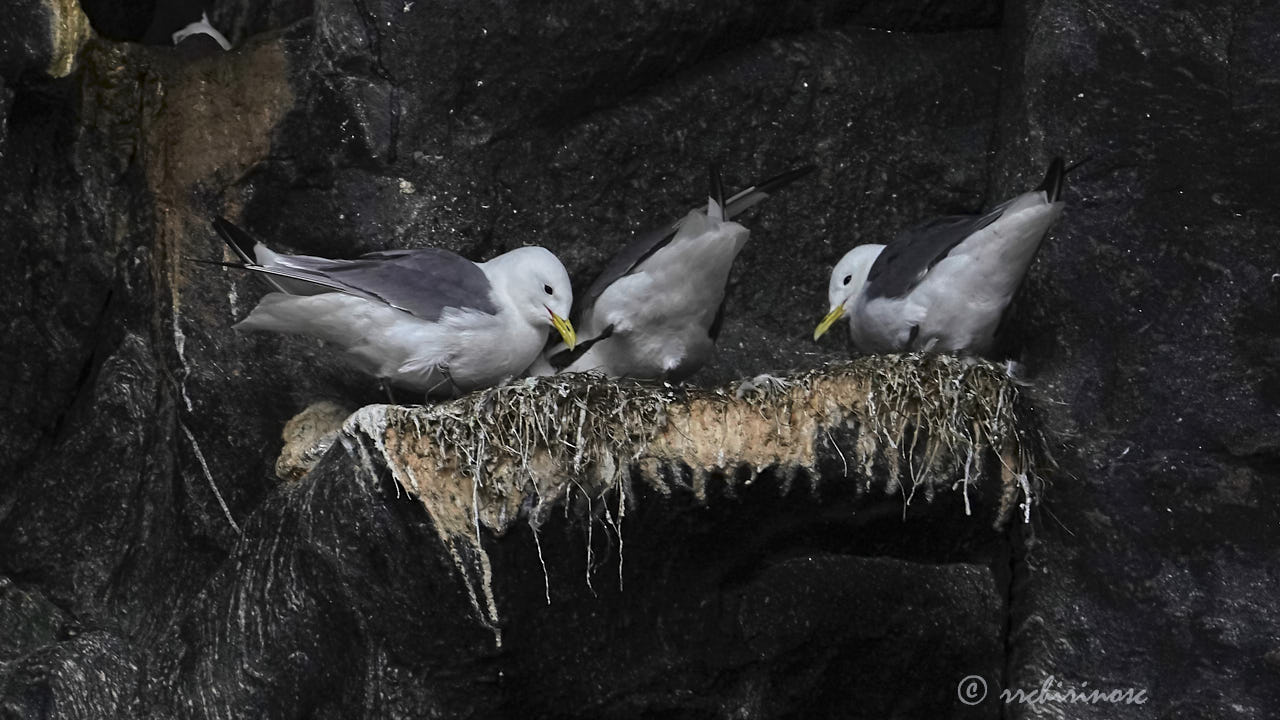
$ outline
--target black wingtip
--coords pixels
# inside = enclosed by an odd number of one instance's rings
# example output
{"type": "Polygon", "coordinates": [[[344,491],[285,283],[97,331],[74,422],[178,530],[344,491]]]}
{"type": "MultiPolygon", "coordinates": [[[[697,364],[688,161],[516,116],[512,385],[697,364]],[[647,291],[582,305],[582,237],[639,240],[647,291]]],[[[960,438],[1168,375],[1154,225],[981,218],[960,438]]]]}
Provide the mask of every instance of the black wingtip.
{"type": "Polygon", "coordinates": [[[817,166],[812,164],[808,164],[793,169],[758,183],[737,193],[728,199],[730,206],[727,210],[726,218],[731,218],[752,207],[779,190],[814,171],[817,166]]]}
{"type": "Polygon", "coordinates": [[[816,164],[807,164],[785,172],[761,182],[756,186],[756,190],[767,194],[772,193],[782,188],[811,173],[818,168],[816,164]]]}
{"type": "Polygon", "coordinates": [[[236,262],[236,263],[214,260],[208,260],[186,256],[184,256],[183,261],[206,265],[218,266],[236,269],[246,269],[245,264],[236,262]]]}
{"type": "Polygon", "coordinates": [[[1077,168],[1094,159],[1094,155],[1091,154],[1071,165],[1064,170],[1064,175],[1069,175],[1077,168]]]}
{"type": "Polygon", "coordinates": [[[254,248],[256,241],[250,234],[222,217],[214,217],[211,222],[215,230],[242,261],[248,264],[257,264],[254,248]]]}
{"type": "Polygon", "coordinates": [[[1043,181],[1037,190],[1044,192],[1049,202],[1056,202],[1061,198],[1064,187],[1064,183],[1066,172],[1063,157],[1055,157],[1051,162],[1045,177],[1043,181]]]}
{"type": "Polygon", "coordinates": [[[548,358],[548,362],[558,372],[564,370],[587,352],[594,344],[611,337],[614,331],[614,325],[610,324],[600,334],[592,338],[578,342],[573,350],[566,349],[548,358]]]}
{"type": "Polygon", "coordinates": [[[714,161],[709,164],[710,197],[718,204],[722,214],[727,212],[723,180],[719,163],[714,161]]]}

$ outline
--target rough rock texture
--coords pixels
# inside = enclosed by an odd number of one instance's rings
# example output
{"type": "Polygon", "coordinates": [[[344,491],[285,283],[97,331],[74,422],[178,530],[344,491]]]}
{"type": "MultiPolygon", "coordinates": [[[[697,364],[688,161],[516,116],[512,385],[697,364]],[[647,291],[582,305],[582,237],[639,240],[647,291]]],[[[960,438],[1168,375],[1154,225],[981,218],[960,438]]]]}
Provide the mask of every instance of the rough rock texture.
{"type": "MultiPolygon", "coordinates": [[[[919,717],[1032,717],[1047,707],[1068,718],[1274,717],[1280,713],[1277,475],[1280,471],[1280,210],[1274,201],[1280,145],[1280,10],[1261,0],[1214,4],[1089,2],[726,2],[700,8],[659,0],[609,8],[569,2],[437,4],[351,0],[211,3],[238,50],[187,64],[172,51],[94,39],[71,0],[23,1],[0,12],[0,232],[12,259],[0,271],[0,717],[919,717]],[[734,187],[806,161],[821,170],[746,217],[753,236],[734,273],[720,359],[693,379],[703,385],[842,357],[841,344],[805,341],[824,309],[826,272],[845,249],[932,214],[977,210],[1027,187],[1054,154],[1091,159],[1069,178],[1068,210],[1033,267],[1011,326],[1010,349],[1025,361],[1062,466],[1032,522],[998,534],[951,492],[903,511],[901,498],[823,491],[764,475],[747,490],[632,494],[619,546],[617,498],[588,525],[554,512],[535,538],[525,525],[486,540],[504,644],[474,615],[468,587],[422,506],[360,460],[363,443],[349,439],[297,484],[274,476],[285,421],[317,400],[355,406],[384,399],[310,341],[230,331],[265,289],[253,279],[183,261],[222,255],[206,219],[221,212],[289,250],[338,255],[399,246],[442,245],[479,258],[531,241],[551,247],[583,283],[624,240],[702,201],[706,163],[718,159],[734,187]],[[998,702],[1000,687],[1034,691],[1050,677],[1062,688],[1145,688],[1147,704],[998,702]],[[965,706],[956,686],[968,674],[985,678],[992,697],[965,706]]],[[[153,3],[83,4],[102,37],[136,39],[153,3]]]]}
{"type": "Polygon", "coordinates": [[[75,0],[14,0],[1,11],[0,42],[0,75],[14,79],[25,72],[43,73],[56,78],[64,77],[73,71],[78,54],[92,34],[90,21],[75,0]]]}
{"type": "Polygon", "coordinates": [[[53,30],[56,15],[50,4],[41,0],[16,0],[7,4],[4,11],[5,24],[0,33],[0,70],[7,79],[14,79],[27,70],[34,68],[38,70],[48,67],[54,53],[55,36],[53,30]]]}
{"type": "Polygon", "coordinates": [[[762,482],[728,496],[717,490],[707,505],[680,490],[667,497],[643,490],[625,524],[626,584],[618,585],[618,546],[609,524],[597,519],[592,537],[581,524],[554,513],[535,540],[525,525],[491,545],[495,602],[503,612],[504,641],[497,647],[491,628],[476,621],[468,591],[420,504],[391,481],[380,481],[359,463],[360,451],[349,448],[336,451],[304,481],[274,494],[245,526],[245,537],[157,655],[146,694],[150,716],[236,717],[264,710],[268,716],[339,717],[361,712],[370,717],[441,716],[625,717],[646,712],[785,715],[809,710],[825,716],[847,712],[849,691],[865,696],[870,716],[950,706],[952,688],[940,685],[899,695],[882,690],[905,665],[866,662],[863,652],[908,647],[913,672],[944,675],[958,662],[988,673],[1000,673],[1002,598],[986,565],[1002,546],[995,533],[973,532],[954,493],[946,503],[918,504],[904,525],[900,500],[870,498],[848,483],[816,497],[802,484],[781,497],[776,485],[762,482]],[[905,530],[924,515],[956,533],[932,546],[905,530]],[[889,557],[860,557],[854,547],[896,546],[889,557]]]}
{"type": "MultiPolygon", "coordinates": [[[[1195,9],[1174,3],[1137,10],[1117,3],[1104,12],[1086,2],[1046,2],[1009,14],[1011,37],[1020,38],[1003,100],[1006,135],[999,154],[1001,168],[1020,168],[1027,148],[1069,147],[1074,155],[1095,157],[1073,177],[1074,203],[1030,275],[1025,325],[1036,330],[1028,351],[1041,387],[1064,402],[1052,410],[1048,424],[1076,438],[1069,468],[1075,479],[1056,483],[1015,597],[1010,680],[1017,687],[1034,687],[1049,673],[1073,686],[1149,687],[1155,717],[1265,717],[1280,713],[1280,672],[1275,663],[1280,596],[1268,590],[1280,571],[1280,413],[1278,331],[1280,327],[1280,208],[1269,197],[1280,184],[1274,153],[1280,144],[1279,8],[1268,2],[1241,2],[1195,9]]],[[[1073,718],[1116,718],[1111,707],[1071,707],[1073,718]]]]}

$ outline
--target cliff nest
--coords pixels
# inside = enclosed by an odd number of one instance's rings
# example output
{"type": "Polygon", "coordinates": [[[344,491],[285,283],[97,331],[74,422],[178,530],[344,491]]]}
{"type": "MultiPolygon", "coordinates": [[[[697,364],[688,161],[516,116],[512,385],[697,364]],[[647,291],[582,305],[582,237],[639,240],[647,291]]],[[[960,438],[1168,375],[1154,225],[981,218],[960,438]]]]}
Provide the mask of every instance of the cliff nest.
{"type": "Polygon", "coordinates": [[[497,612],[489,587],[490,569],[481,541],[481,525],[500,535],[524,517],[536,531],[554,507],[586,507],[603,515],[619,534],[632,482],[643,482],[667,494],[677,482],[706,502],[707,479],[718,476],[730,485],[753,482],[762,474],[773,473],[784,491],[797,476],[806,475],[813,482],[858,482],[902,495],[905,506],[920,492],[929,500],[937,491],[958,490],[965,493],[982,477],[997,476],[1001,490],[997,525],[1005,525],[1019,507],[1025,522],[1050,457],[1017,383],[1004,366],[970,358],[916,354],[866,357],[786,377],[760,376],[718,389],[680,389],[611,380],[588,374],[525,379],[430,407],[368,406],[350,417],[343,428],[344,444],[372,465],[376,454],[402,488],[422,502],[465,577],[477,610],[496,630],[497,612]],[[837,457],[842,473],[819,472],[819,459],[837,457]]]}

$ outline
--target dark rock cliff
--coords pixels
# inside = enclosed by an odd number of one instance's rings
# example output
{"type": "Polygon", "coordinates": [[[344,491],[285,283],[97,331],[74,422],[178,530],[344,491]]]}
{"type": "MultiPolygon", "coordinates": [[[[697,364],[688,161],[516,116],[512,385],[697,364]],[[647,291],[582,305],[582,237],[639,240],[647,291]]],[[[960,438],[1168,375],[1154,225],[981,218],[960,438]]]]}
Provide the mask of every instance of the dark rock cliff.
{"type": "MultiPolygon", "coordinates": [[[[1216,4],[941,1],[638,3],[209,2],[210,16],[238,48],[209,58],[139,44],[153,4],[19,0],[0,9],[0,234],[10,258],[0,269],[0,715],[7,717],[1032,717],[1047,707],[1077,718],[1273,718],[1280,710],[1280,204],[1280,9],[1260,0],[1216,4]],[[753,235],[732,276],[719,360],[693,378],[702,387],[847,358],[841,337],[817,346],[805,340],[824,310],[827,272],[845,250],[933,214],[975,211],[1030,186],[1056,154],[1087,161],[1068,179],[1068,209],[1034,263],[1011,322],[1009,348],[1026,366],[1038,424],[1054,439],[1058,468],[1029,521],[993,526],[997,496],[987,484],[967,516],[963,494],[942,488],[931,502],[767,471],[749,485],[720,480],[699,491],[635,484],[620,516],[617,494],[501,532],[482,530],[495,622],[458,566],[480,567],[375,457],[349,437],[300,482],[278,481],[274,469],[286,420],[321,399],[354,409],[384,397],[309,340],[232,332],[264,289],[253,279],[184,261],[222,254],[206,220],[222,213],[289,250],[341,256],[390,247],[440,245],[478,258],[533,241],[553,249],[582,284],[625,239],[699,203],[708,162],[720,160],[733,187],[809,161],[820,170],[747,216],[753,235]],[[999,701],[1000,688],[1032,690],[1143,689],[1146,704],[999,701]],[[989,683],[987,699],[965,705],[956,685],[972,674],[989,683]]],[[[829,447],[816,476],[840,471],[829,447]]]]}

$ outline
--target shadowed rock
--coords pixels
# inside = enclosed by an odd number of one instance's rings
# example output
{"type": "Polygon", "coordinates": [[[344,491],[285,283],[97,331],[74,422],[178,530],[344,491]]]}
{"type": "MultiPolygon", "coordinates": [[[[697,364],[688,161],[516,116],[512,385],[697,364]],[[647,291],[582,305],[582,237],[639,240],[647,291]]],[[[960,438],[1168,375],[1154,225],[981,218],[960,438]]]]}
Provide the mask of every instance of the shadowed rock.
{"type": "MultiPolygon", "coordinates": [[[[14,3],[0,29],[0,234],[8,249],[0,283],[0,714],[18,717],[638,717],[1034,717],[1033,707],[994,701],[999,687],[1035,689],[1050,675],[1071,687],[1146,687],[1146,706],[1054,705],[1053,712],[1085,718],[1180,716],[1272,718],[1279,703],[1273,627],[1280,609],[1266,585],[1275,564],[1280,385],[1275,327],[1280,323],[1280,213],[1271,197],[1280,142],[1275,9],[1247,0],[1206,7],[1079,2],[743,3],[693,9],[659,0],[604,12],[585,5],[484,3],[444,10],[421,2],[216,2],[210,18],[236,41],[236,51],[200,60],[93,36],[76,5],[60,1],[14,3]],[[266,288],[183,259],[220,257],[207,218],[221,213],[292,251],[339,257],[393,247],[439,245],[479,259],[530,242],[554,249],[578,281],[589,279],[621,243],[700,204],[704,168],[715,159],[732,186],[810,161],[821,166],[808,185],[749,218],[754,233],[731,279],[720,354],[690,392],[650,389],[652,421],[619,455],[594,455],[573,486],[498,486],[436,469],[442,429],[484,395],[432,409],[366,409],[309,475],[286,485],[274,475],[286,420],[321,400],[359,408],[384,396],[307,339],[240,335],[231,330],[266,288]],[[1010,319],[1009,349],[1028,367],[1038,412],[987,440],[1045,427],[1061,464],[1025,523],[1016,453],[987,453],[977,484],[959,484],[969,453],[862,452],[875,413],[832,421],[810,385],[777,387],[761,374],[794,379],[847,353],[806,343],[831,265],[855,241],[881,241],[924,217],[975,211],[1025,186],[1052,155],[1092,159],[1072,175],[1066,213],[1039,253],[1010,319]],[[962,706],[955,684],[974,673],[991,685],[987,702],[962,706]],[[404,483],[408,467],[442,484],[404,483]],[[724,389],[747,376],[762,391],[724,389]]],[[[151,9],[85,1],[81,7],[106,37],[151,9]]],[[[850,409],[875,382],[832,392],[850,409]]]]}

